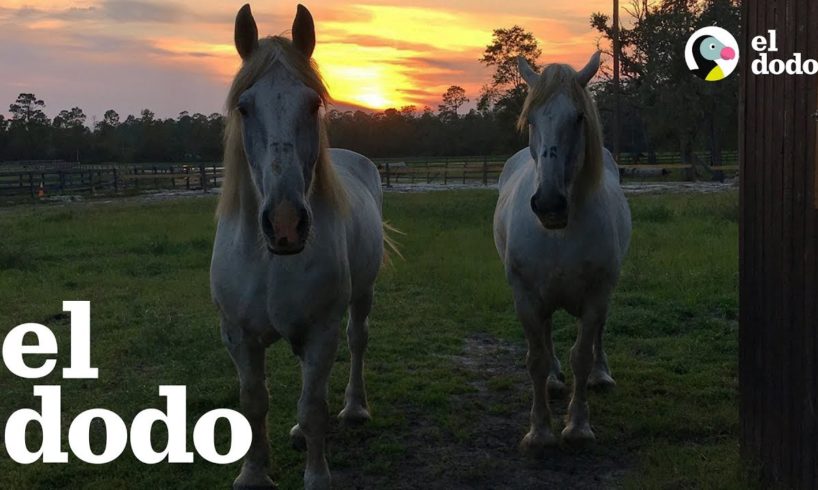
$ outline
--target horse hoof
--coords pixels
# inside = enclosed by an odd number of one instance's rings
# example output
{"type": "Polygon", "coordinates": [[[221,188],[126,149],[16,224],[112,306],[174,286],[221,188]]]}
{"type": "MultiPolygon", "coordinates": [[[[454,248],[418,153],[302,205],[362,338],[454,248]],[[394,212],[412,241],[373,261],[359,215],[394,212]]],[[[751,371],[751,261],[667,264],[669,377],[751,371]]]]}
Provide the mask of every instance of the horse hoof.
{"type": "Polygon", "coordinates": [[[570,423],[563,429],[561,434],[562,440],[568,447],[584,447],[593,444],[595,441],[595,436],[588,423],[577,425],[570,423]]]}
{"type": "Polygon", "coordinates": [[[290,444],[292,448],[298,451],[306,451],[306,439],[298,423],[291,428],[289,435],[290,437],[290,444]]]}
{"type": "Polygon", "coordinates": [[[606,391],[611,390],[617,386],[615,381],[608,372],[601,370],[597,370],[592,372],[589,376],[587,384],[589,388],[601,391],[606,391]]]}
{"type": "Polygon", "coordinates": [[[304,478],[304,486],[305,490],[331,490],[331,477],[328,470],[325,472],[311,472],[305,471],[304,478]]]}
{"type": "Polygon", "coordinates": [[[539,431],[535,433],[531,432],[527,433],[520,443],[519,448],[520,451],[524,456],[532,458],[540,458],[545,455],[548,449],[555,447],[558,443],[558,442],[554,435],[549,431],[539,431]]]}
{"type": "Polygon", "coordinates": [[[265,473],[256,471],[250,471],[244,468],[232,485],[232,490],[277,490],[277,485],[265,473]]]}
{"type": "Polygon", "coordinates": [[[555,398],[560,398],[564,396],[567,392],[567,387],[565,383],[555,375],[549,375],[547,379],[547,388],[549,396],[555,398]]]}
{"type": "Polygon", "coordinates": [[[278,487],[271,480],[270,483],[265,485],[250,485],[238,484],[234,483],[232,487],[233,490],[278,490],[278,487]]]}
{"type": "Polygon", "coordinates": [[[348,405],[339,413],[338,417],[344,425],[351,426],[356,426],[361,425],[371,420],[371,416],[366,408],[361,405],[348,405]]]}

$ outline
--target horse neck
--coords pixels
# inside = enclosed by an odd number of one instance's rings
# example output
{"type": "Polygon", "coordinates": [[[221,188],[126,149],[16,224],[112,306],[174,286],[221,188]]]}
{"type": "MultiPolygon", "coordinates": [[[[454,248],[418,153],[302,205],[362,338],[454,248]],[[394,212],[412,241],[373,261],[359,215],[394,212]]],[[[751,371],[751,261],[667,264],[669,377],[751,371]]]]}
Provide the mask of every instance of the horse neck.
{"type": "MultiPolygon", "coordinates": [[[[593,200],[595,196],[601,192],[602,184],[605,175],[600,175],[600,179],[592,179],[587,172],[583,172],[577,176],[579,186],[571,194],[571,203],[574,207],[581,208],[585,205],[593,200]]],[[[600,172],[604,172],[603,168],[600,172]]]]}
{"type": "Polygon", "coordinates": [[[239,206],[235,216],[241,220],[243,227],[249,227],[255,233],[260,232],[258,223],[259,205],[255,190],[248,172],[245,165],[241,171],[238,186],[239,202],[239,206]]]}

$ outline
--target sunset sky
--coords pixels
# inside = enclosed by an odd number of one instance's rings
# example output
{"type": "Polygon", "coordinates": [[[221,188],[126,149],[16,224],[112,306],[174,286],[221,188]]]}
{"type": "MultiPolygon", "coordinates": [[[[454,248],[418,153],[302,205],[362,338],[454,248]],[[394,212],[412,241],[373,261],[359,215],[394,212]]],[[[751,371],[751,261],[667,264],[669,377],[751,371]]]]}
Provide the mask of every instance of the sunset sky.
{"type": "MultiPolygon", "coordinates": [[[[244,1],[79,0],[75,1],[0,0],[0,113],[4,113],[20,92],[32,92],[46,101],[46,113],[52,117],[63,109],[80,106],[90,118],[101,118],[106,109],[115,109],[123,117],[149,107],[161,117],[174,117],[181,111],[209,113],[222,111],[227,88],[240,62],[232,43],[235,14],[244,1]]],[[[491,73],[477,61],[491,38],[492,29],[517,24],[533,32],[543,48],[542,62],[560,61],[580,66],[594,50],[599,35],[590,29],[588,19],[592,11],[610,11],[610,0],[539,1],[521,0],[351,0],[302,0],[312,13],[316,23],[317,47],[314,55],[328,83],[331,95],[340,103],[376,109],[409,105],[436,107],[448,85],[461,85],[473,101],[491,73]]],[[[279,34],[289,31],[298,2],[271,1],[250,3],[261,35],[279,34]]]]}

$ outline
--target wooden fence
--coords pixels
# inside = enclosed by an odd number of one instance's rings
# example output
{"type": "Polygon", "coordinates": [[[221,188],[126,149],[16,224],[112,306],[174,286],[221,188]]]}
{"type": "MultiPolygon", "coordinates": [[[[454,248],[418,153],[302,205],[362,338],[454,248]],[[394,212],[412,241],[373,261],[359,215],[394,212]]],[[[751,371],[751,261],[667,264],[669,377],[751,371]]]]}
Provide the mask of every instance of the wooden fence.
{"type": "MultiPolygon", "coordinates": [[[[166,164],[68,164],[63,162],[51,166],[40,163],[30,165],[12,165],[0,164],[0,200],[13,201],[28,198],[44,198],[63,195],[104,195],[127,194],[160,190],[200,190],[206,192],[221,185],[223,170],[220,163],[166,164]]],[[[496,183],[506,160],[504,156],[424,159],[376,159],[384,186],[420,184],[469,184],[486,186],[496,183]]],[[[700,163],[682,164],[672,157],[663,157],[664,163],[656,165],[619,165],[624,178],[649,178],[673,173],[682,179],[711,178],[719,173],[736,174],[738,165],[728,165],[712,168],[700,163]]],[[[620,160],[631,161],[626,155],[620,160]]]]}
{"type": "MultiPolygon", "coordinates": [[[[740,251],[740,309],[739,358],[741,445],[744,460],[761,474],[760,488],[815,489],[818,485],[818,184],[816,140],[818,133],[818,79],[813,76],[787,76],[753,75],[749,60],[741,64],[740,126],[742,161],[740,251]]],[[[770,59],[789,59],[793,53],[802,53],[804,59],[818,59],[818,2],[811,0],[756,0],[742,2],[744,34],[741,44],[742,55],[753,56],[751,41],[755,36],[767,36],[769,30],[777,30],[780,54],[770,59]]]]}
{"type": "Polygon", "coordinates": [[[19,169],[12,171],[0,170],[0,198],[27,196],[33,198],[39,198],[57,195],[76,194],[102,195],[140,192],[146,190],[176,189],[181,190],[206,190],[220,186],[222,175],[222,167],[212,164],[175,165],[165,164],[132,166],[128,165],[75,165],[71,168],[45,169],[19,169]]]}

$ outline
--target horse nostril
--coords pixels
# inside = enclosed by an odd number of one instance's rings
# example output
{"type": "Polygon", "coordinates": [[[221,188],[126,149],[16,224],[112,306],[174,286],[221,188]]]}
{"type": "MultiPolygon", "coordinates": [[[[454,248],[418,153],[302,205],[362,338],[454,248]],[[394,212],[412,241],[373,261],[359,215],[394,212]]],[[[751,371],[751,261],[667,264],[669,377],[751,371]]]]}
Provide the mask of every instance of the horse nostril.
{"type": "Polygon", "coordinates": [[[300,213],[299,220],[296,229],[297,232],[301,238],[305,238],[309,231],[310,221],[309,214],[306,209],[302,209],[300,213]]]}
{"type": "Polygon", "coordinates": [[[531,198],[530,202],[531,208],[534,213],[538,215],[540,214],[540,212],[537,205],[537,194],[536,194],[531,198]]]}
{"type": "Polygon", "coordinates": [[[262,213],[261,220],[261,224],[262,230],[267,237],[272,237],[274,233],[273,228],[273,219],[272,214],[270,210],[267,210],[262,213]]]}
{"type": "Polygon", "coordinates": [[[566,197],[562,195],[559,195],[556,200],[555,203],[554,212],[557,213],[563,213],[566,211],[568,203],[566,197]]]}

